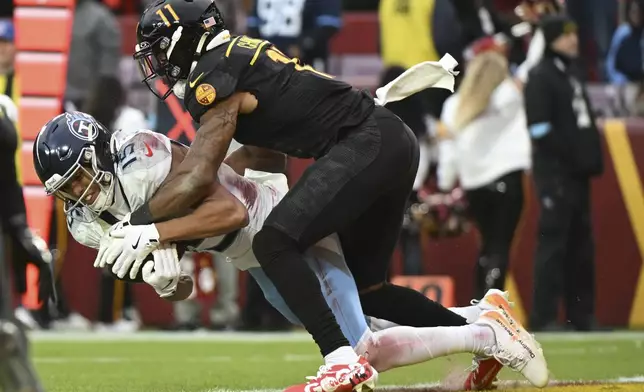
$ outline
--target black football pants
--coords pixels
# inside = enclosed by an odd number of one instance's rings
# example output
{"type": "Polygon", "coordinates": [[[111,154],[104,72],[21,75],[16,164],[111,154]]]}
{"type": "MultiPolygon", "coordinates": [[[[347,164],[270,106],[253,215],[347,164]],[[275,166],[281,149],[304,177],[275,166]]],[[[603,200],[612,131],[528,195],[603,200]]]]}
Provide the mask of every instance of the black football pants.
{"type": "Polygon", "coordinates": [[[537,246],[534,269],[534,301],[530,318],[530,325],[533,330],[543,329],[556,323],[559,299],[563,297],[567,315],[566,319],[577,329],[584,330],[590,328],[594,318],[595,284],[594,247],[590,205],[590,182],[586,179],[575,179],[556,177],[544,179],[536,177],[535,181],[541,208],[541,214],[539,220],[537,246]]]}
{"type": "Polygon", "coordinates": [[[523,171],[516,171],[507,174],[482,187],[467,191],[468,209],[479,231],[481,239],[481,246],[475,269],[475,291],[474,298],[481,298],[490,289],[494,288],[503,290],[509,262],[509,257],[513,239],[520,219],[524,199],[522,177],[523,179],[523,171]]]}
{"type": "Polygon", "coordinates": [[[253,250],[261,266],[289,307],[300,320],[318,344],[323,355],[348,344],[322,294],[317,278],[302,258],[302,251],[332,233],[339,233],[346,261],[360,291],[385,282],[390,259],[397,242],[407,201],[413,185],[418,165],[418,143],[412,132],[399,118],[383,107],[376,107],[374,113],[358,127],[342,131],[338,142],[329,152],[309,167],[300,179],[270,214],[263,228],[254,238],[253,250]]]}

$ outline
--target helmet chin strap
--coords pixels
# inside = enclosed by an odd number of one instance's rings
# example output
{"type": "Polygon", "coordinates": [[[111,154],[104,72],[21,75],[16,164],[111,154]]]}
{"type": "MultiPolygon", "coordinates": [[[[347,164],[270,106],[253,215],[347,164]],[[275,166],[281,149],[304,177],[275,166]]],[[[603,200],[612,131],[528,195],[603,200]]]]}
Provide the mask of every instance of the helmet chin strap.
{"type": "MultiPolygon", "coordinates": [[[[231,41],[230,32],[227,30],[223,30],[212,39],[205,48],[205,52],[231,41]]],[[[206,41],[210,33],[207,32],[202,35],[195,51],[194,61],[191,63],[190,73],[197,67],[198,60],[201,56],[206,41]]],[[[183,99],[185,95],[185,87],[186,83],[185,80],[179,80],[173,87],[173,92],[178,98],[183,99]]],[[[181,27],[179,27],[173,35],[171,44],[167,54],[168,59],[175,44],[175,35],[179,32],[178,38],[180,38],[180,31],[181,27]]]]}

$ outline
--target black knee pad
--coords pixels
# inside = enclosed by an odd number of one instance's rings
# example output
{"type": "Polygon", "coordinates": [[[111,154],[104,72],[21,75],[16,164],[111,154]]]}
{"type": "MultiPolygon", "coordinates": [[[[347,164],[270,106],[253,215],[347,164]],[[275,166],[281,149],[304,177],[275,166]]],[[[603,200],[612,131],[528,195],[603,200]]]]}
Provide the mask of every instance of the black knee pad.
{"type": "Polygon", "coordinates": [[[264,226],[254,237],[252,245],[253,252],[258,261],[261,266],[265,266],[275,259],[284,252],[293,251],[297,251],[298,247],[297,242],[286,234],[276,228],[268,226],[264,226]]]}

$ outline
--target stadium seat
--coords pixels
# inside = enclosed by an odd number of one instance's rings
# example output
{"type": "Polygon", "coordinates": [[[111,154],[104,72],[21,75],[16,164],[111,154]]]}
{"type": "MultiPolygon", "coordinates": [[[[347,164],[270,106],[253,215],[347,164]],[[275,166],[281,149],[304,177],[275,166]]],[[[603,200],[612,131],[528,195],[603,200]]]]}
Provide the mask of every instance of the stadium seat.
{"type": "Polygon", "coordinates": [[[32,153],[33,143],[26,141],[22,143],[21,154],[21,168],[23,185],[43,186],[39,180],[35,171],[32,153]]]}
{"type": "Polygon", "coordinates": [[[60,113],[60,101],[56,98],[37,98],[25,97],[20,100],[19,112],[20,130],[23,140],[35,140],[38,133],[44,124],[52,118],[60,113]]]}
{"type": "Polygon", "coordinates": [[[16,69],[20,69],[21,85],[21,89],[23,96],[34,96],[38,97],[49,96],[55,97],[59,96],[64,92],[66,79],[66,70],[67,56],[61,53],[45,53],[19,52],[16,57],[16,69]]]}
{"type": "Polygon", "coordinates": [[[15,10],[14,19],[18,33],[16,36],[16,49],[26,51],[65,52],[69,49],[71,29],[73,20],[72,11],[65,9],[44,10],[39,8],[20,7],[15,10]],[[32,32],[41,32],[39,35],[32,32]]]}
{"type": "Polygon", "coordinates": [[[14,5],[17,7],[25,6],[28,7],[63,7],[71,9],[74,7],[76,0],[14,0],[14,5]]]}

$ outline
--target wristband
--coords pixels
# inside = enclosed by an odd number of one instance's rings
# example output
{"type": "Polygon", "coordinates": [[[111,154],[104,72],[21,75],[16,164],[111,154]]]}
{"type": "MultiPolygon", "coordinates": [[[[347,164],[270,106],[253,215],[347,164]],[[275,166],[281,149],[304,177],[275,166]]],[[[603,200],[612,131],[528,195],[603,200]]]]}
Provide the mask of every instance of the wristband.
{"type": "Polygon", "coordinates": [[[145,225],[152,224],[154,221],[150,210],[148,201],[140,207],[138,209],[131,213],[130,218],[130,225],[145,225]]]}

